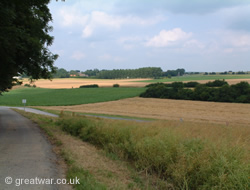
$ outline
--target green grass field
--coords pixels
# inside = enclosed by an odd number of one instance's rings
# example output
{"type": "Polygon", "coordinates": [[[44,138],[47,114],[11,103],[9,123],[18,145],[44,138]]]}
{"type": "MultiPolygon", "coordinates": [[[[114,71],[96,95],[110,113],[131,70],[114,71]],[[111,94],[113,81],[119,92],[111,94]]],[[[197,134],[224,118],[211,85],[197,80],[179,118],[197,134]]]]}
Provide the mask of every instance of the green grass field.
{"type": "Polygon", "coordinates": [[[144,88],[99,88],[77,89],[54,89],[32,88],[19,88],[21,89],[12,90],[8,92],[3,93],[3,96],[0,96],[0,105],[9,106],[22,106],[22,98],[27,100],[26,106],[49,106],[70,105],[75,105],[91,103],[110,101],[116,100],[133,97],[137,96],[145,90],[144,88]]]}
{"type": "Polygon", "coordinates": [[[178,81],[176,82],[187,81],[191,81],[206,80],[210,80],[227,79],[250,79],[250,75],[249,74],[247,75],[194,75],[184,76],[168,78],[160,79],[151,80],[139,81],[140,82],[150,82],[154,83],[159,82],[173,82],[178,81]]]}

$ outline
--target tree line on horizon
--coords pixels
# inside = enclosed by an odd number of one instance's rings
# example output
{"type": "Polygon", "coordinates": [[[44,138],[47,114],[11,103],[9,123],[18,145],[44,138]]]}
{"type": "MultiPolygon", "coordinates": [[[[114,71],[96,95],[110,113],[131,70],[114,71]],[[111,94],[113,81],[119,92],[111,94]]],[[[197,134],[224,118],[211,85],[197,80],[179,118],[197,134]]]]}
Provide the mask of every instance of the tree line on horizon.
{"type": "MultiPolygon", "coordinates": [[[[56,68],[56,72],[53,74],[53,78],[68,78],[73,77],[78,78],[86,78],[111,79],[115,79],[136,78],[153,78],[155,79],[165,77],[169,78],[177,76],[190,75],[195,75],[199,74],[208,75],[225,75],[230,74],[232,75],[237,74],[239,75],[244,74],[248,74],[248,72],[239,71],[237,72],[228,71],[216,73],[217,72],[186,72],[184,68],[179,68],[175,70],[170,70],[164,71],[159,67],[142,67],[144,68],[132,69],[120,69],[106,70],[92,69],[84,71],[83,72],[79,70],[72,70],[68,71],[62,68],[56,68]]],[[[26,76],[24,75],[24,77],[28,77],[26,76]]]]}
{"type": "Polygon", "coordinates": [[[144,68],[132,69],[123,69],[103,70],[94,69],[92,70],[87,70],[83,72],[79,70],[75,70],[67,71],[65,69],[61,68],[56,68],[56,73],[52,76],[55,78],[59,78],[80,77],[86,77],[102,79],[114,79],[135,78],[155,78],[168,77],[170,78],[174,76],[183,76],[185,73],[185,69],[182,68],[180,69],[163,71],[160,67],[142,67],[144,68]]]}

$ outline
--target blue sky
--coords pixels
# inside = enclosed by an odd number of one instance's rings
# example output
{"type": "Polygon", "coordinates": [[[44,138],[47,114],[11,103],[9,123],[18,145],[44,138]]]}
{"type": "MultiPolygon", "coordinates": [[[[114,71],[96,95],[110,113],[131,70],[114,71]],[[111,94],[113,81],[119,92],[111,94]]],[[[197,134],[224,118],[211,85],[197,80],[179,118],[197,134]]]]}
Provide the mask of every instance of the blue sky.
{"type": "Polygon", "coordinates": [[[55,37],[54,44],[50,49],[55,53],[59,54],[60,58],[56,61],[55,66],[68,70],[107,69],[130,69],[144,67],[160,67],[164,70],[184,68],[188,71],[226,71],[230,70],[237,71],[250,71],[250,0],[148,0],[67,0],[64,2],[52,0],[49,6],[53,17],[53,21],[52,25],[54,29],[51,34],[55,37]]]}

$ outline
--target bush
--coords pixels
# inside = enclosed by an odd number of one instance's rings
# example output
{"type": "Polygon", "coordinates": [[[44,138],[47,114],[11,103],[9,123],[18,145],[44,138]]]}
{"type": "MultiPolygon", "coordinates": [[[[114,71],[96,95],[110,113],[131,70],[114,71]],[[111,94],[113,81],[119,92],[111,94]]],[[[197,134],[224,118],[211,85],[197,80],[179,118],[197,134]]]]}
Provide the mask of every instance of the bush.
{"type": "Polygon", "coordinates": [[[29,84],[24,84],[25,87],[31,87],[31,85],[29,84]]]}
{"type": "Polygon", "coordinates": [[[100,87],[96,84],[91,84],[93,85],[83,85],[78,88],[96,88],[100,87]]]}
{"type": "Polygon", "coordinates": [[[113,87],[117,87],[116,88],[121,86],[118,84],[114,84],[113,87]]]}
{"type": "Polygon", "coordinates": [[[146,87],[154,87],[160,85],[166,85],[163,83],[152,83],[145,86],[146,87]]]}
{"type": "Polygon", "coordinates": [[[222,80],[214,80],[216,81],[206,83],[205,85],[209,87],[220,87],[224,85],[228,85],[228,84],[224,79],[222,80]]]}
{"type": "Polygon", "coordinates": [[[197,86],[198,85],[200,84],[197,82],[186,82],[188,83],[184,83],[184,87],[189,88],[193,88],[197,86]]]}
{"type": "Polygon", "coordinates": [[[223,80],[218,80],[204,84],[200,84],[196,82],[190,82],[185,84],[181,82],[175,82],[171,84],[158,83],[147,85],[148,89],[144,92],[140,94],[140,97],[150,98],[167,98],[172,99],[195,100],[204,101],[227,102],[250,103],[250,85],[246,82],[241,82],[235,85],[228,86],[228,83],[223,80]],[[185,87],[189,87],[194,86],[194,90],[189,89],[185,89],[185,87]]]}

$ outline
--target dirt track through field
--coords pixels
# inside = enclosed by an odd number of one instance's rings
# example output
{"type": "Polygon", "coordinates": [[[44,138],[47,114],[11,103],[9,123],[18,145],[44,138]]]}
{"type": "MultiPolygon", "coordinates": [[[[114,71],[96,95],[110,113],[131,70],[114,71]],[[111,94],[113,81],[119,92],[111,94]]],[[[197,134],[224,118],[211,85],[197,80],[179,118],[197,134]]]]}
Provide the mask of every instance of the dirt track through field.
{"type": "Polygon", "coordinates": [[[136,117],[149,118],[171,120],[180,120],[205,122],[214,123],[221,123],[230,125],[233,124],[245,124],[250,125],[250,104],[227,103],[205,102],[196,101],[174,100],[164,99],[144,98],[140,98],[131,98],[122,100],[100,103],[88,104],[72,106],[62,106],[40,107],[42,108],[54,110],[60,110],[76,112],[89,113],[94,113],[116,115],[120,115],[136,117]]]}
{"type": "MultiPolygon", "coordinates": [[[[118,80],[120,79],[115,80],[103,79],[70,79],[66,78],[68,79],[53,79],[52,81],[48,80],[42,80],[44,79],[39,80],[34,83],[37,87],[46,88],[57,88],[55,89],[64,88],[79,88],[79,86],[84,85],[97,84],[101,87],[112,87],[114,83],[115,84],[119,84],[122,87],[144,87],[148,84],[150,84],[150,83],[143,82],[139,82],[143,80],[149,80],[147,79],[126,79],[118,80]]],[[[250,79],[227,79],[226,81],[230,84],[235,84],[240,82],[243,81],[250,83],[250,79]]],[[[205,83],[212,80],[201,80],[197,82],[204,83],[205,83]]],[[[25,79],[24,84],[30,83],[26,80],[25,79]]],[[[172,82],[167,82],[170,83],[172,82]]]]}

